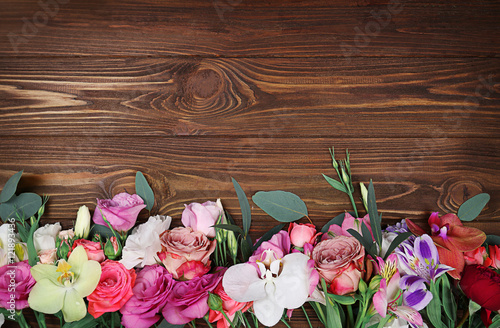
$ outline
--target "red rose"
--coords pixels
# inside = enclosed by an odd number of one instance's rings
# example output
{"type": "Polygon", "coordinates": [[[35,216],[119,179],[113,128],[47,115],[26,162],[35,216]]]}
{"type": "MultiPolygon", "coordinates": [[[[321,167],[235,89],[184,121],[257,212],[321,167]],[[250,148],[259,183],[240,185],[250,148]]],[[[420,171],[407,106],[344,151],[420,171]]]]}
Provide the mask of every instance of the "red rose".
{"type": "Polygon", "coordinates": [[[500,285],[500,275],[494,271],[480,265],[467,265],[464,270],[460,282],[460,286],[465,294],[466,296],[486,309],[492,311],[496,311],[500,310],[500,285]]]}
{"type": "MultiPolygon", "coordinates": [[[[88,259],[100,262],[104,261],[105,259],[104,251],[102,250],[101,245],[99,242],[95,242],[84,239],[78,239],[73,242],[72,250],[73,250],[78,246],[83,246],[87,254],[88,259]]],[[[71,250],[68,254],[68,258],[71,253],[71,250]]]]}
{"type": "Polygon", "coordinates": [[[136,274],[134,269],[127,270],[124,265],[116,261],[111,260],[107,260],[100,264],[102,271],[99,283],[93,293],[88,296],[87,298],[89,302],[88,311],[95,319],[107,312],[114,312],[121,309],[133,295],[133,288],[136,278],[136,274]]]}

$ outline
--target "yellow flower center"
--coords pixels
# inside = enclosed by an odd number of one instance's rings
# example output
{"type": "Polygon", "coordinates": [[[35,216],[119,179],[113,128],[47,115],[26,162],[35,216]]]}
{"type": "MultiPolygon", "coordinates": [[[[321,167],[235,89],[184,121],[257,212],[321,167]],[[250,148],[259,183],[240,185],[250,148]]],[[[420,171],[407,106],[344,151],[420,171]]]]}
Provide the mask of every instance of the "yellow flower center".
{"type": "Polygon", "coordinates": [[[388,282],[396,272],[397,270],[397,266],[395,261],[387,261],[385,264],[383,269],[381,273],[381,276],[387,280],[388,282]]]}
{"type": "Polygon", "coordinates": [[[62,284],[66,285],[69,283],[70,285],[73,281],[74,277],[74,273],[68,270],[72,269],[71,268],[71,265],[63,259],[59,260],[58,265],[56,272],[62,272],[61,276],[59,276],[57,280],[62,284]]]}

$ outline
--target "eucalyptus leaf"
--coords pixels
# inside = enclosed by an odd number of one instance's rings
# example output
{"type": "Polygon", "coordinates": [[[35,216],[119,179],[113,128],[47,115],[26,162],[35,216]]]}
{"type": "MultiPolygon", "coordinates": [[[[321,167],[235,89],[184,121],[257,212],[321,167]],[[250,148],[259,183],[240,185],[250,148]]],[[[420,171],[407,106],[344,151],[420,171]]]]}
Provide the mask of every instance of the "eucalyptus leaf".
{"type": "Polygon", "coordinates": [[[296,195],[292,193],[278,190],[279,191],[273,191],[265,192],[261,191],[256,193],[252,198],[255,204],[272,217],[280,222],[292,222],[308,215],[307,207],[303,201],[296,195]]]}
{"type": "Polygon", "coordinates": [[[371,227],[375,240],[379,246],[382,244],[382,240],[381,225],[380,217],[378,213],[375,195],[375,192],[372,180],[371,179],[368,188],[368,202],[367,200],[369,219],[370,217],[370,223],[371,227]]]}
{"type": "Polygon", "coordinates": [[[285,225],[286,224],[279,224],[272,228],[263,235],[252,248],[253,252],[254,251],[264,242],[267,241],[272,238],[275,234],[282,230],[285,225]]]}
{"type": "Polygon", "coordinates": [[[485,243],[489,245],[500,245],[500,236],[494,235],[487,235],[487,237],[485,243]]]}
{"type": "Polygon", "coordinates": [[[216,224],[218,225],[213,225],[212,227],[221,229],[228,230],[235,232],[242,235],[243,236],[244,234],[242,229],[238,226],[230,224],[216,224]]]}
{"type": "Polygon", "coordinates": [[[233,178],[232,179],[233,185],[237,195],[240,207],[242,214],[242,219],[244,235],[245,236],[247,235],[250,229],[251,223],[251,212],[249,203],[247,197],[245,193],[237,181],[233,178]]]}
{"type": "Polygon", "coordinates": [[[93,235],[98,234],[102,237],[104,237],[107,239],[113,236],[114,235],[112,230],[108,227],[103,225],[94,224],[91,228],[89,234],[89,238],[95,236],[93,235]]]}
{"type": "Polygon", "coordinates": [[[146,205],[146,209],[150,211],[152,208],[154,204],[154,194],[152,189],[149,185],[147,181],[142,172],[138,171],[136,174],[135,184],[136,194],[140,196],[142,198],[146,205]]]}
{"type": "Polygon", "coordinates": [[[14,196],[20,179],[23,173],[23,171],[19,171],[11,177],[9,179],[6,183],[0,194],[0,203],[3,203],[8,201],[14,196]]]}
{"type": "Polygon", "coordinates": [[[0,214],[4,220],[4,221],[10,218],[21,217],[28,218],[36,214],[42,205],[42,198],[38,195],[34,193],[23,193],[17,196],[13,196],[8,202],[1,204],[0,209],[0,214]]]}
{"type": "Polygon", "coordinates": [[[386,254],[384,254],[384,259],[388,259],[386,258],[404,241],[413,234],[410,232],[405,232],[400,234],[391,242],[391,243],[388,249],[387,250],[386,254]]]}
{"type": "Polygon", "coordinates": [[[471,221],[475,219],[481,212],[490,199],[490,195],[486,193],[481,193],[469,199],[461,205],[459,209],[457,214],[461,221],[471,221]]]}
{"type": "Polygon", "coordinates": [[[348,192],[344,185],[340,182],[334,179],[329,177],[324,174],[322,174],[326,181],[334,188],[342,192],[347,193],[349,193],[348,192]]]}
{"type": "MultiPolygon", "coordinates": [[[[345,213],[341,213],[332,219],[323,226],[321,230],[322,233],[326,233],[331,225],[333,224],[341,226],[343,222],[345,217],[345,213]]],[[[347,212],[350,214],[354,216],[354,212],[347,212]]]]}

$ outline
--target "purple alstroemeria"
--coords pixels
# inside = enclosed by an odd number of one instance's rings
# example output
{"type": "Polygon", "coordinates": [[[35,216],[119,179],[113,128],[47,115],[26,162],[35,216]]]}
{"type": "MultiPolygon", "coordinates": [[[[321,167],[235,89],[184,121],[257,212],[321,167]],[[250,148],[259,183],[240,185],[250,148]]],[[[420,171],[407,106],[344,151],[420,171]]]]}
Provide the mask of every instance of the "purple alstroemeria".
{"type": "Polygon", "coordinates": [[[427,289],[426,284],[429,284],[448,271],[454,270],[453,268],[440,263],[437,249],[433,241],[430,236],[425,234],[416,238],[413,244],[409,243],[405,243],[396,251],[401,269],[407,274],[400,279],[400,288],[406,291],[403,294],[404,304],[419,310],[423,309],[432,299],[432,295],[427,289]]]}

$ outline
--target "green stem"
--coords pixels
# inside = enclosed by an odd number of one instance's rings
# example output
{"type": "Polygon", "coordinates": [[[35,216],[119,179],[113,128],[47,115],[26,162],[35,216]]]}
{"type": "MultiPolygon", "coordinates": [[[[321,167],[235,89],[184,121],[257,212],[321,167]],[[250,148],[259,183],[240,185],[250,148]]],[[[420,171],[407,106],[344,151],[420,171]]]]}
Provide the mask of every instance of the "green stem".
{"type": "Polygon", "coordinates": [[[355,214],[356,218],[358,218],[358,216],[359,218],[357,209],[352,193],[350,192],[349,191],[348,195],[352,204],[355,214]]]}
{"type": "Polygon", "coordinates": [[[232,328],[235,328],[235,326],[234,326],[232,321],[228,318],[227,314],[223,311],[221,311],[221,312],[232,328]]]}
{"type": "Polygon", "coordinates": [[[359,312],[357,318],[355,325],[355,328],[360,328],[364,320],[368,307],[365,300],[364,300],[362,304],[363,309],[362,307],[361,315],[359,315],[359,312]]]}
{"type": "Polygon", "coordinates": [[[469,315],[470,314],[468,309],[467,308],[466,312],[460,321],[457,326],[457,328],[461,328],[467,319],[468,319],[469,315]]]}
{"type": "Polygon", "coordinates": [[[114,328],[114,313],[111,313],[111,328],[114,328]]]}
{"type": "Polygon", "coordinates": [[[203,317],[209,327],[209,328],[213,328],[213,327],[209,321],[207,317],[208,316],[205,316],[203,317]]]}
{"type": "Polygon", "coordinates": [[[305,316],[310,328],[313,328],[311,322],[307,313],[303,305],[302,307],[301,307],[303,311],[305,316]]]}
{"type": "Polygon", "coordinates": [[[282,317],[281,320],[288,328],[292,328],[291,327],[285,319],[286,318],[282,317]]]}
{"type": "Polygon", "coordinates": [[[348,327],[354,327],[354,319],[352,307],[351,305],[347,305],[348,316],[349,318],[348,327]]]}
{"type": "Polygon", "coordinates": [[[21,328],[31,328],[29,324],[27,322],[22,311],[20,311],[16,313],[16,322],[18,322],[21,328]]]}
{"type": "Polygon", "coordinates": [[[250,322],[249,324],[248,320],[244,314],[240,311],[238,311],[240,315],[240,317],[242,317],[245,322],[246,326],[246,327],[250,328],[250,322]]]}

